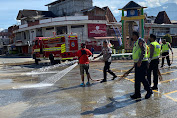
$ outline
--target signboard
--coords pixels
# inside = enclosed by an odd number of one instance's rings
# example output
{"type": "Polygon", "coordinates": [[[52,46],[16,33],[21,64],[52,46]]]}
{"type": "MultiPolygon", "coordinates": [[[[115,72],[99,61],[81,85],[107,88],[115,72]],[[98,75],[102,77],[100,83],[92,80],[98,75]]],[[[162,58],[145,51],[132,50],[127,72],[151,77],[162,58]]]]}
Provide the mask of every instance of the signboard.
{"type": "Polygon", "coordinates": [[[88,24],[88,35],[89,39],[91,37],[106,37],[107,36],[106,25],[107,24],[88,24]]]}

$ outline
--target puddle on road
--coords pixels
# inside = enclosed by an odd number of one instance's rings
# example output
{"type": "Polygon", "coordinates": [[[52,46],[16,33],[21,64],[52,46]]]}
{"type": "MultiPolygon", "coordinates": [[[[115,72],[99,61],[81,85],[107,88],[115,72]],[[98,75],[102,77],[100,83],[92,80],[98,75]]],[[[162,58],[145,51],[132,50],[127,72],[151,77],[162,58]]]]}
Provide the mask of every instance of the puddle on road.
{"type": "MultiPolygon", "coordinates": [[[[39,88],[52,86],[64,76],[69,72],[75,67],[79,64],[75,63],[76,64],[72,65],[65,69],[61,71],[60,71],[56,74],[54,74],[54,75],[47,78],[40,82],[41,83],[27,85],[18,87],[13,87],[13,89],[17,89],[32,88],[39,88]]],[[[46,73],[44,72],[31,72],[34,73],[46,73]]]]}
{"type": "Polygon", "coordinates": [[[0,112],[1,116],[0,117],[3,118],[13,118],[17,117],[22,113],[28,108],[29,108],[28,103],[22,102],[18,102],[16,103],[12,103],[6,106],[4,106],[0,107],[0,112]]]}
{"type": "Polygon", "coordinates": [[[5,84],[13,83],[13,80],[11,79],[0,79],[0,85],[5,84]]]}
{"type": "Polygon", "coordinates": [[[177,66],[172,66],[174,67],[169,67],[172,69],[177,69],[177,66]]]}
{"type": "Polygon", "coordinates": [[[78,60],[70,62],[61,64],[46,67],[42,67],[42,68],[35,70],[31,71],[30,72],[31,68],[25,68],[18,66],[7,66],[1,69],[0,72],[0,84],[6,84],[2,86],[1,85],[1,89],[12,89],[10,88],[17,89],[34,88],[40,88],[52,86],[58,81],[75,67],[77,66],[77,61],[78,60]],[[3,79],[9,77],[10,75],[11,79],[3,79]],[[68,68],[65,68],[66,67],[68,68]]]}
{"type": "Polygon", "coordinates": [[[115,92],[120,93],[125,93],[125,90],[117,89],[119,90],[115,90],[115,92]]]}

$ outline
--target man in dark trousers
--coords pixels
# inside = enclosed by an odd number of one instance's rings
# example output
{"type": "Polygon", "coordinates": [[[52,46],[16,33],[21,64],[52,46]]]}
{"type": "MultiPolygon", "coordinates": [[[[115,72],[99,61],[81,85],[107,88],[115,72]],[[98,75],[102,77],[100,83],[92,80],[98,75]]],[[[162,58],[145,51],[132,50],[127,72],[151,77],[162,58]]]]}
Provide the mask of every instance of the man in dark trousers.
{"type": "Polygon", "coordinates": [[[104,70],[103,68],[104,79],[100,82],[102,83],[103,82],[107,82],[107,72],[111,74],[113,77],[112,81],[113,80],[117,77],[110,69],[111,61],[111,59],[112,49],[108,47],[108,43],[109,42],[105,41],[103,43],[103,48],[101,53],[99,53],[101,54],[96,57],[93,58],[95,59],[103,55],[103,60],[105,63],[104,70]]]}
{"type": "Polygon", "coordinates": [[[86,85],[90,85],[90,81],[88,80],[90,80],[89,67],[89,62],[90,62],[88,57],[92,55],[93,54],[89,51],[91,50],[86,49],[86,45],[83,43],[82,42],[81,47],[82,49],[77,52],[77,54],[80,66],[80,71],[82,82],[80,85],[81,86],[85,87],[83,86],[85,86],[84,79],[84,70],[86,72],[88,81],[86,84],[86,85]]]}
{"type": "Polygon", "coordinates": [[[150,52],[148,53],[149,61],[149,66],[147,74],[147,78],[149,82],[150,86],[151,84],[151,73],[153,70],[153,74],[154,78],[153,77],[154,87],[153,85],[152,90],[157,90],[158,88],[158,68],[160,53],[161,49],[161,45],[156,41],[156,36],[152,34],[150,36],[150,40],[148,41],[152,42],[150,44],[150,52]]]}
{"type": "Polygon", "coordinates": [[[146,43],[145,43],[144,39],[140,38],[139,37],[139,33],[137,32],[133,32],[132,39],[134,41],[135,41],[133,49],[133,57],[135,69],[135,93],[133,95],[129,96],[133,99],[141,98],[141,94],[140,92],[141,86],[141,82],[143,83],[144,87],[144,88],[147,92],[146,96],[145,94],[145,99],[146,99],[150,98],[153,93],[148,82],[145,77],[147,72],[148,63],[148,59],[146,43]]]}
{"type": "Polygon", "coordinates": [[[91,48],[92,58],[94,54],[94,48],[92,46],[91,48]]]}
{"type": "Polygon", "coordinates": [[[161,69],[164,65],[164,60],[166,56],[167,63],[169,67],[171,66],[169,56],[169,48],[171,51],[173,55],[173,52],[171,46],[169,42],[166,42],[166,39],[163,39],[162,43],[164,44],[161,45],[162,55],[162,62],[161,69]]]}

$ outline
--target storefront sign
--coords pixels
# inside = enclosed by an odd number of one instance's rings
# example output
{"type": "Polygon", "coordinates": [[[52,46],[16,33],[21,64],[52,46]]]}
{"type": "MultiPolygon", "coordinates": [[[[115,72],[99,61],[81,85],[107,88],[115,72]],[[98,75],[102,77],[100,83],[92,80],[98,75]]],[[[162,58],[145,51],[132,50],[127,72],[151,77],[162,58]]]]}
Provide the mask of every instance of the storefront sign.
{"type": "Polygon", "coordinates": [[[106,25],[107,24],[88,24],[88,37],[103,37],[107,36],[106,25]]]}

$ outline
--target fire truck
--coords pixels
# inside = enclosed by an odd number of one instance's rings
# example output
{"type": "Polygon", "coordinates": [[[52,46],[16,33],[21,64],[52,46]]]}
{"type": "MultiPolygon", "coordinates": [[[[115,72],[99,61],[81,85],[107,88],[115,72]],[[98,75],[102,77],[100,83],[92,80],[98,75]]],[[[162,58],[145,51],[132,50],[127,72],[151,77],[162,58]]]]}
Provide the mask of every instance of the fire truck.
{"type": "Polygon", "coordinates": [[[53,37],[36,37],[34,41],[33,42],[33,49],[32,53],[33,59],[34,59],[36,64],[38,64],[40,60],[50,60],[50,61],[52,65],[57,63],[61,63],[62,60],[63,62],[67,60],[71,61],[72,60],[76,60],[77,58],[76,54],[77,52],[80,48],[80,40],[76,34],[65,34],[63,35],[57,35],[53,37]]]}

